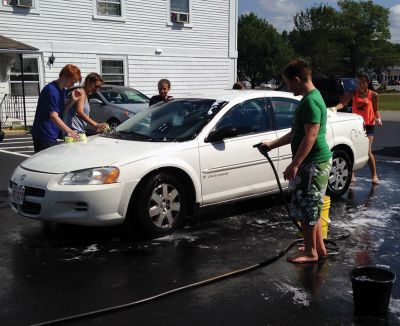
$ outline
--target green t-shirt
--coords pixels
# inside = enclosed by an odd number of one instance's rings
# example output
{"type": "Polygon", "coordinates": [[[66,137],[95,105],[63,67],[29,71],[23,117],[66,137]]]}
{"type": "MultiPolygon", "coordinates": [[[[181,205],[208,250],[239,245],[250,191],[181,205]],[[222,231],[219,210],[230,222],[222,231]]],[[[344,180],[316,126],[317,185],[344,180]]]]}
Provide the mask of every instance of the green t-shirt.
{"type": "Polygon", "coordinates": [[[320,124],[319,131],[315,142],[310,152],[303,162],[306,163],[321,163],[330,159],[332,155],[326,140],[327,109],[323,99],[320,93],[316,88],[304,96],[296,109],[292,129],[292,135],[291,146],[293,157],[297,152],[301,142],[305,135],[304,124],[320,124]]]}

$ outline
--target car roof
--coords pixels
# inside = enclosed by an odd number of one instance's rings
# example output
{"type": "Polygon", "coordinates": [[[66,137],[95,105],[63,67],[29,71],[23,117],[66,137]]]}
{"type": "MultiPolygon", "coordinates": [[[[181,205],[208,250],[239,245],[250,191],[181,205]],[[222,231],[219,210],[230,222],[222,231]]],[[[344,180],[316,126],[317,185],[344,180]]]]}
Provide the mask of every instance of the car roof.
{"type": "Polygon", "coordinates": [[[284,97],[298,100],[302,97],[294,96],[293,93],[281,91],[269,90],[236,90],[231,89],[227,90],[208,90],[183,94],[185,95],[176,96],[176,98],[197,98],[208,99],[212,98],[217,100],[221,100],[230,102],[238,100],[242,101],[254,98],[265,97],[284,97]]]}

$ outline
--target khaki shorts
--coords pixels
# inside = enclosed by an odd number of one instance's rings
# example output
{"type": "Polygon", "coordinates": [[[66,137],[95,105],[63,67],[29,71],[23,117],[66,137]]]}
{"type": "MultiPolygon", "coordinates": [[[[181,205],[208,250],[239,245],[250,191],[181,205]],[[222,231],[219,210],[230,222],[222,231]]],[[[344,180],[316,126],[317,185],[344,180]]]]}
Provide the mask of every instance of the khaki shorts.
{"type": "Polygon", "coordinates": [[[290,181],[289,185],[292,195],[289,207],[292,218],[303,224],[314,225],[318,223],[328,182],[328,180],[331,169],[332,159],[321,163],[310,163],[302,164],[298,170],[294,180],[290,181]]]}

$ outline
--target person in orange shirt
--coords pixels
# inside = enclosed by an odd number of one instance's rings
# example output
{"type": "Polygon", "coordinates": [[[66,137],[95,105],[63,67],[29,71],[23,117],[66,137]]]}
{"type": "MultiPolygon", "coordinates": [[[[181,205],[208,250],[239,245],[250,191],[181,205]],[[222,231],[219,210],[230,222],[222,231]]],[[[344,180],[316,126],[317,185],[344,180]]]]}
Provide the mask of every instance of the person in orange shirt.
{"type": "MultiPolygon", "coordinates": [[[[377,175],[375,159],[372,152],[372,145],[374,137],[375,125],[382,126],[382,122],[380,114],[378,110],[378,94],[375,92],[369,89],[370,77],[366,74],[361,74],[357,76],[358,88],[354,91],[344,96],[338,105],[337,105],[332,109],[340,110],[346,106],[352,99],[352,112],[360,115],[363,117],[369,142],[369,159],[368,161],[372,176],[372,184],[379,184],[379,179],[377,175]]],[[[352,181],[355,181],[355,177],[353,172],[352,181]]]]}

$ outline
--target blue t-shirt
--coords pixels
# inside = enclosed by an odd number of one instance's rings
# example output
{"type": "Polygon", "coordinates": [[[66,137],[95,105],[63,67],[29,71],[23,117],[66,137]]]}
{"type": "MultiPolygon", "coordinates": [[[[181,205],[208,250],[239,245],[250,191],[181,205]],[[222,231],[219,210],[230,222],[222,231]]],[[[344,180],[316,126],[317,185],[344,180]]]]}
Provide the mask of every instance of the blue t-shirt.
{"type": "Polygon", "coordinates": [[[60,130],[56,124],[51,120],[50,115],[51,112],[57,112],[60,117],[62,117],[64,105],[66,98],[66,94],[65,89],[60,90],[57,85],[56,81],[53,81],[45,86],[40,93],[38,101],[34,120],[31,133],[32,133],[33,138],[41,139],[45,140],[56,141],[59,135],[60,130]]]}

